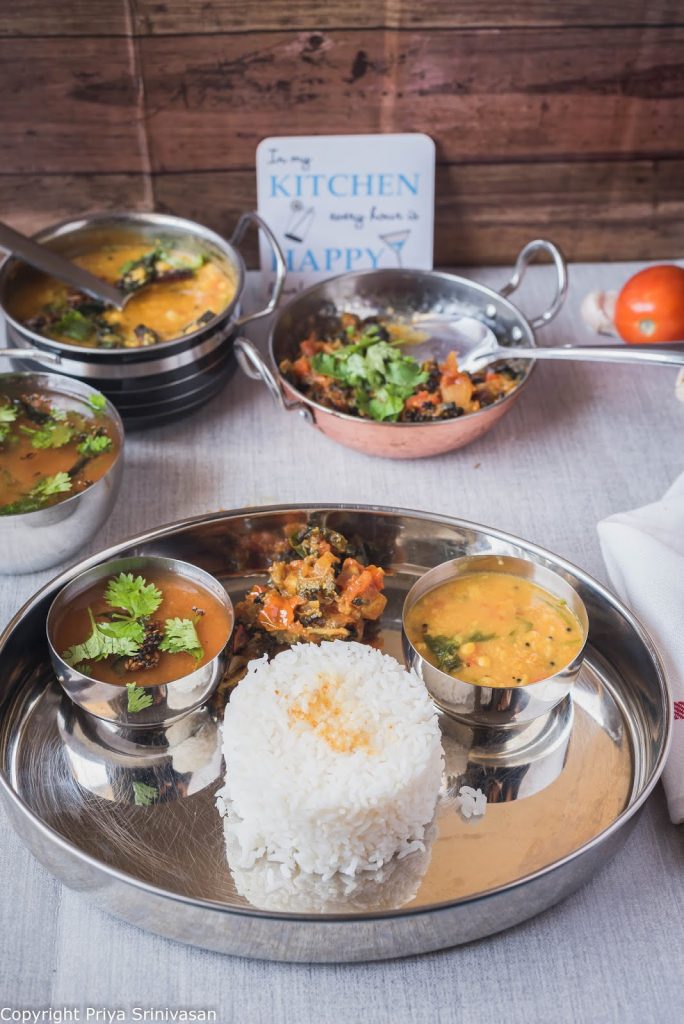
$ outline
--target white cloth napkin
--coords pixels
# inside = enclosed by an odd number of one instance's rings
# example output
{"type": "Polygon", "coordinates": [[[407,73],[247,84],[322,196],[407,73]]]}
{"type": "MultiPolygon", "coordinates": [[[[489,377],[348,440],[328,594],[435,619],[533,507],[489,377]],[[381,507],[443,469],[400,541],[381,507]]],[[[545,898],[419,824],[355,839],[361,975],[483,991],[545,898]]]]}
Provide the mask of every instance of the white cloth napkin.
{"type": "Polygon", "coordinates": [[[674,736],[663,779],[671,820],[677,824],[684,821],[684,472],[659,501],[630,512],[613,515],[598,523],[598,532],[603,555],[611,581],[619,594],[641,620],[656,644],[667,674],[674,703],[674,736]]]}

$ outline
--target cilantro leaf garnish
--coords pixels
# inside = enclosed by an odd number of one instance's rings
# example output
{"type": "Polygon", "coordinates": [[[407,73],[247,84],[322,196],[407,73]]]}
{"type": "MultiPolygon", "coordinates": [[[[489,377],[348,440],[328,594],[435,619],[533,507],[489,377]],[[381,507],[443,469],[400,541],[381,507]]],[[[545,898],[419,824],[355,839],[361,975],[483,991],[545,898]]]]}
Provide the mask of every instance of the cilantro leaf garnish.
{"type": "Polygon", "coordinates": [[[108,450],[112,444],[111,438],[104,434],[99,435],[88,435],[82,442],[77,445],[77,450],[79,454],[90,457],[94,457],[108,450]]]}
{"type": "Polygon", "coordinates": [[[127,696],[127,709],[129,713],[136,713],[149,707],[153,704],[153,697],[144,689],[139,686],[134,682],[126,684],[127,696]]]}
{"type": "Polygon", "coordinates": [[[399,390],[388,387],[382,387],[377,390],[375,394],[368,403],[368,410],[372,418],[378,421],[389,420],[395,420],[399,415],[403,409],[405,398],[399,390]]]}
{"type": "Polygon", "coordinates": [[[403,357],[391,346],[387,342],[379,341],[377,343],[367,347],[365,357],[368,368],[382,376],[386,376],[387,368],[387,364],[395,357],[401,360],[410,357],[403,357]]]}
{"type": "Polygon", "coordinates": [[[365,327],[360,337],[360,341],[367,344],[371,344],[379,340],[380,337],[379,332],[379,325],[375,323],[371,323],[365,327]]]}
{"type": "Polygon", "coordinates": [[[179,653],[186,652],[192,655],[198,661],[203,657],[204,651],[199,639],[194,622],[190,619],[170,618],[165,621],[164,628],[164,637],[159,646],[159,650],[170,653],[179,653]]]}
{"type": "Polygon", "coordinates": [[[57,321],[54,326],[54,330],[58,333],[77,341],[85,341],[91,336],[93,329],[93,325],[90,319],[76,309],[67,309],[57,321]]]}
{"type": "Polygon", "coordinates": [[[88,397],[88,403],[93,410],[100,411],[104,410],[106,406],[106,399],[101,393],[96,393],[88,397]]]}
{"type": "Polygon", "coordinates": [[[336,354],[321,352],[314,355],[311,362],[312,368],[315,373],[331,377],[335,379],[344,380],[346,375],[340,366],[340,359],[336,358],[336,354]]]}
{"type": "Polygon", "coordinates": [[[142,623],[134,619],[123,618],[109,622],[102,622],[98,623],[98,630],[103,633],[105,637],[114,640],[129,640],[135,643],[136,647],[143,643],[145,636],[145,629],[142,623]]]}
{"type": "Polygon", "coordinates": [[[65,472],[60,472],[52,476],[44,478],[37,483],[28,494],[13,502],[0,507],[0,515],[8,515],[21,514],[38,510],[45,506],[51,496],[71,490],[73,485],[70,475],[65,472]]]}
{"type": "Polygon", "coordinates": [[[22,514],[38,510],[44,505],[44,499],[40,497],[33,497],[29,494],[22,497],[10,503],[0,506],[0,516],[22,514]]]}
{"type": "Polygon", "coordinates": [[[134,796],[134,803],[138,806],[148,806],[152,805],[159,795],[157,787],[148,785],[141,782],[134,781],[132,785],[134,796]]]}
{"type": "Polygon", "coordinates": [[[62,653],[63,660],[69,665],[74,667],[86,662],[102,660],[111,655],[129,657],[137,653],[144,634],[143,627],[136,622],[114,623],[97,623],[90,608],[88,612],[92,629],[91,634],[83,643],[74,645],[62,653]],[[118,625],[130,627],[128,630],[121,630],[117,636],[117,629],[118,625]]]}
{"type": "Polygon", "coordinates": [[[427,381],[428,374],[414,358],[401,354],[396,345],[381,339],[377,325],[371,323],[355,343],[343,345],[329,352],[318,352],[312,358],[311,363],[314,373],[330,377],[353,389],[356,408],[361,415],[370,417],[378,421],[398,419],[407,398],[414,393],[419,386],[427,381]]]}
{"type": "Polygon", "coordinates": [[[387,363],[385,369],[385,375],[388,383],[403,388],[408,388],[412,391],[427,380],[428,375],[416,361],[411,358],[403,357],[399,359],[394,359],[387,363]]]}
{"type": "Polygon", "coordinates": [[[40,449],[55,448],[60,448],[67,444],[72,438],[74,430],[67,422],[62,422],[50,421],[43,426],[37,429],[24,426],[21,427],[22,432],[30,436],[32,447],[40,449]]]}
{"type": "Polygon", "coordinates": [[[73,483],[71,478],[67,472],[59,472],[51,476],[46,477],[39,481],[30,492],[32,496],[39,497],[48,497],[60,493],[68,492],[72,489],[73,483]]]}
{"type": "Polygon", "coordinates": [[[160,590],[153,584],[149,584],[140,576],[135,577],[130,573],[122,573],[110,580],[105,591],[105,600],[112,608],[123,609],[133,618],[145,617],[154,613],[161,604],[163,596],[160,590]]]}

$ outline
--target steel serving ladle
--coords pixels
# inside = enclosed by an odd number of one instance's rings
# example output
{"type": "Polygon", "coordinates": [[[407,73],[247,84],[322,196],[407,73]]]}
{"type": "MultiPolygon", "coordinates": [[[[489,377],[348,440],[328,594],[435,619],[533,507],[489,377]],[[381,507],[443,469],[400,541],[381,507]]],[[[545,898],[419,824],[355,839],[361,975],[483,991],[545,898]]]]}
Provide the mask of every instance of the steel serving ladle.
{"type": "MultiPolygon", "coordinates": [[[[424,358],[443,358],[452,350],[457,350],[459,368],[470,373],[497,359],[523,358],[599,362],[652,364],[684,367],[684,341],[665,345],[641,344],[590,345],[576,346],[571,345],[536,347],[514,344],[523,334],[515,326],[511,333],[513,344],[500,344],[493,330],[482,320],[465,315],[454,317],[427,312],[413,314],[409,321],[411,327],[417,328],[425,337],[410,350],[420,359],[424,348],[424,358]]],[[[499,292],[505,298],[518,287],[530,259],[539,251],[548,251],[556,263],[559,285],[554,303],[540,316],[529,321],[533,328],[542,327],[553,318],[563,302],[567,289],[567,276],[564,261],[556,256],[556,251],[541,239],[528,242],[518,256],[513,274],[507,284],[499,292]]]]}
{"type": "Polygon", "coordinates": [[[130,296],[78,266],[55,251],[18,232],[0,221],[0,247],[37,269],[54,277],[91,297],[113,306],[121,310],[130,296]]]}

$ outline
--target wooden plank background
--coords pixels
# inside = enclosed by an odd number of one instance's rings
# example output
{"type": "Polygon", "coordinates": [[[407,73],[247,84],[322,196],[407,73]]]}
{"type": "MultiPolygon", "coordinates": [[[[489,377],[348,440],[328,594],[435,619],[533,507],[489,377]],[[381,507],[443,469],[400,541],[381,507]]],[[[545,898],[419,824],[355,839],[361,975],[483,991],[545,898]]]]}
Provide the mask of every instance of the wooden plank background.
{"type": "Polygon", "coordinates": [[[152,207],[188,215],[228,233],[240,211],[255,204],[254,152],[265,135],[335,132],[426,131],[438,145],[436,262],[469,264],[509,262],[527,238],[543,233],[557,241],[572,259],[673,258],[684,251],[684,3],[680,0],[569,0],[564,5],[551,0],[488,1],[436,0],[429,5],[400,0],[264,0],[259,4],[235,0],[63,0],[25,0],[0,6],[0,216],[26,231],[88,209],[152,207]]]}

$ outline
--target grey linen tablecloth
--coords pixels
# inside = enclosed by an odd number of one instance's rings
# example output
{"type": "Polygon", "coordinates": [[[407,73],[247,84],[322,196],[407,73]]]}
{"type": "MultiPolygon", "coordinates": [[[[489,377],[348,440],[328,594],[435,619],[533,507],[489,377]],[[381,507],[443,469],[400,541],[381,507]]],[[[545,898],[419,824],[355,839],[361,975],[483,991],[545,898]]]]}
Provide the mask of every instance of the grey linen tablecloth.
{"type": "MultiPolygon", "coordinates": [[[[659,786],[622,853],[590,883],[561,905],[509,932],[463,947],[408,960],[349,966],[293,965],[241,960],[186,947],[118,922],[89,905],[88,900],[62,887],[28,854],[3,816],[0,840],[3,885],[0,894],[0,1003],[2,1007],[76,1008],[123,1008],[131,1020],[133,1007],[216,1009],[218,1021],[273,1022],[466,1022],[681,1022],[681,985],[684,972],[684,855],[682,830],[670,825],[659,786]]],[[[674,370],[542,362],[523,399],[495,431],[467,449],[438,458],[406,463],[372,459],[334,445],[294,415],[277,412],[263,387],[239,375],[205,409],[178,423],[129,438],[123,489],[111,520],[83,557],[148,527],[217,509],[270,503],[350,501],[400,506],[460,516],[516,533],[550,548],[606,582],[594,524],[608,514],[656,500],[683,468],[684,407],[674,399],[674,370]]],[[[579,319],[580,298],[591,288],[616,286],[636,269],[635,265],[573,265],[570,294],[563,312],[539,337],[552,344],[595,341],[579,319]]],[[[57,570],[23,577],[0,577],[0,619],[3,624],[57,570]]],[[[531,314],[546,306],[551,282],[547,268],[533,269],[519,302],[531,314]]],[[[480,269],[471,275],[495,286],[507,279],[504,269],[480,269]]]]}

